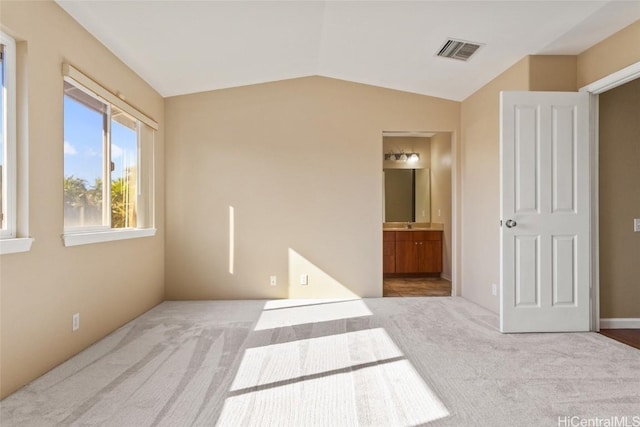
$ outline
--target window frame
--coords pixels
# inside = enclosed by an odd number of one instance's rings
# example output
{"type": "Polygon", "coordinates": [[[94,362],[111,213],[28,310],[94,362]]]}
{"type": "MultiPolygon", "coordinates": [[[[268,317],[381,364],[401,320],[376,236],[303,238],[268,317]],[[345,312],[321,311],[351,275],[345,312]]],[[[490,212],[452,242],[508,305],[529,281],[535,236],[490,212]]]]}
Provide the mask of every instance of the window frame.
{"type": "Polygon", "coordinates": [[[103,225],[99,226],[77,227],[64,227],[63,241],[65,246],[72,246],[151,236],[156,235],[154,206],[155,198],[155,168],[153,140],[158,129],[158,123],[110,92],[69,64],[63,64],[63,80],[78,89],[107,106],[106,124],[104,129],[105,137],[103,144],[103,225]],[[111,135],[112,116],[111,111],[114,106],[137,121],[136,131],[137,137],[137,182],[140,186],[141,168],[143,163],[151,169],[145,174],[151,182],[147,186],[146,190],[149,194],[141,195],[139,187],[136,190],[138,215],[135,228],[111,228],[111,152],[112,148],[111,135]],[[149,152],[143,154],[142,143],[142,128],[144,124],[154,131],[149,152]],[[140,221],[140,199],[145,199],[143,210],[149,213],[147,219],[140,221]],[[142,158],[147,155],[151,157],[150,162],[142,158]]]}
{"type": "MultiPolygon", "coordinates": [[[[19,188],[18,183],[18,169],[19,163],[18,154],[19,150],[17,132],[18,123],[17,106],[17,47],[15,39],[3,31],[0,31],[0,42],[3,46],[2,66],[4,70],[4,90],[2,91],[3,113],[1,119],[3,123],[3,163],[2,180],[6,189],[5,193],[2,198],[5,205],[3,211],[6,216],[5,221],[6,227],[0,229],[0,255],[26,252],[30,251],[34,239],[21,236],[21,234],[28,234],[28,211],[22,200],[19,207],[18,190],[26,192],[29,185],[24,181],[19,188]]],[[[26,161],[26,141],[22,141],[25,145],[20,150],[20,155],[25,157],[20,162],[20,167],[26,171],[27,166],[26,161]]],[[[20,179],[26,181],[28,176],[23,170],[20,174],[20,179]]],[[[26,194],[22,194],[21,198],[26,199],[26,194]]]]}

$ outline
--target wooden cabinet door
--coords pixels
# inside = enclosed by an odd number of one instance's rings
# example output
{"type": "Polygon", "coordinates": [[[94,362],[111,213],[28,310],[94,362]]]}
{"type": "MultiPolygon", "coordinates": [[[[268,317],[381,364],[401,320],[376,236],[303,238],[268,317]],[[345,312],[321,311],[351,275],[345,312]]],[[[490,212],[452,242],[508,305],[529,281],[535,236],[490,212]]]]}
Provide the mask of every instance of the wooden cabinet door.
{"type": "MultiPolygon", "coordinates": [[[[395,238],[395,273],[440,273],[442,270],[442,233],[438,231],[407,231],[405,232],[397,232],[395,238]]],[[[384,260],[385,264],[390,261],[384,260]]]]}
{"type": "Polygon", "coordinates": [[[396,273],[396,254],[395,241],[384,241],[383,244],[383,274],[390,273],[396,273]]]}
{"type": "Polygon", "coordinates": [[[392,273],[396,273],[396,262],[395,258],[396,248],[396,233],[392,231],[383,231],[383,274],[392,273]]]}
{"type": "Polygon", "coordinates": [[[410,240],[396,241],[396,273],[414,273],[418,271],[418,243],[410,240]]]}
{"type": "Polygon", "coordinates": [[[419,272],[424,273],[440,273],[442,270],[442,244],[441,240],[428,240],[420,242],[418,246],[419,250],[418,259],[418,264],[419,272]]]}

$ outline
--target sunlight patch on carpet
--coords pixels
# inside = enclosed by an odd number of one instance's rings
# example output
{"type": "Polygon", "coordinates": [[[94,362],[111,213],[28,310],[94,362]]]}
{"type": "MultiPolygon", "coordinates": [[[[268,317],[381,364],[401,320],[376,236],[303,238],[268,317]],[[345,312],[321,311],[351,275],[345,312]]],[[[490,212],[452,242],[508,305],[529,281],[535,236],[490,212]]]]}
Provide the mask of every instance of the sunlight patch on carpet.
{"type": "Polygon", "coordinates": [[[311,302],[312,305],[306,305],[288,308],[266,310],[262,312],[254,330],[258,331],[268,329],[277,328],[310,323],[322,322],[366,316],[372,316],[371,312],[362,300],[338,300],[337,302],[325,303],[311,302]]]}

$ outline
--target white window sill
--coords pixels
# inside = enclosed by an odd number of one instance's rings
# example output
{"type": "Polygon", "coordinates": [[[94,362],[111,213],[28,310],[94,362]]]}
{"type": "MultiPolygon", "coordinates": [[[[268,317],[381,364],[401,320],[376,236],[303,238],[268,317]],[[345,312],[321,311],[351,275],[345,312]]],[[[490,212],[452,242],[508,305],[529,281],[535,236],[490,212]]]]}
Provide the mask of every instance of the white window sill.
{"type": "Polygon", "coordinates": [[[32,243],[34,239],[32,238],[9,238],[5,239],[0,239],[0,255],[16,253],[26,252],[30,251],[32,243]]]}
{"type": "Polygon", "coordinates": [[[157,230],[153,227],[148,229],[136,229],[114,230],[95,232],[85,232],[69,233],[62,236],[65,247],[89,244],[137,238],[155,236],[157,230]]]}

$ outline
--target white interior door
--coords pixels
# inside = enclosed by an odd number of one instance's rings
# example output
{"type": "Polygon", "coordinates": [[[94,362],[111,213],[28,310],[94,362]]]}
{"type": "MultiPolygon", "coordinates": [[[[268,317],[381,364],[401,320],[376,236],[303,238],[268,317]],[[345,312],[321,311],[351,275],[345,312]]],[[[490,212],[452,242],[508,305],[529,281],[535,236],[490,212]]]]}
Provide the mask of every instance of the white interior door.
{"type": "Polygon", "coordinates": [[[501,92],[501,275],[500,279],[501,293],[500,327],[502,332],[539,332],[588,331],[590,326],[590,275],[589,98],[587,93],[545,92],[501,92]]]}

